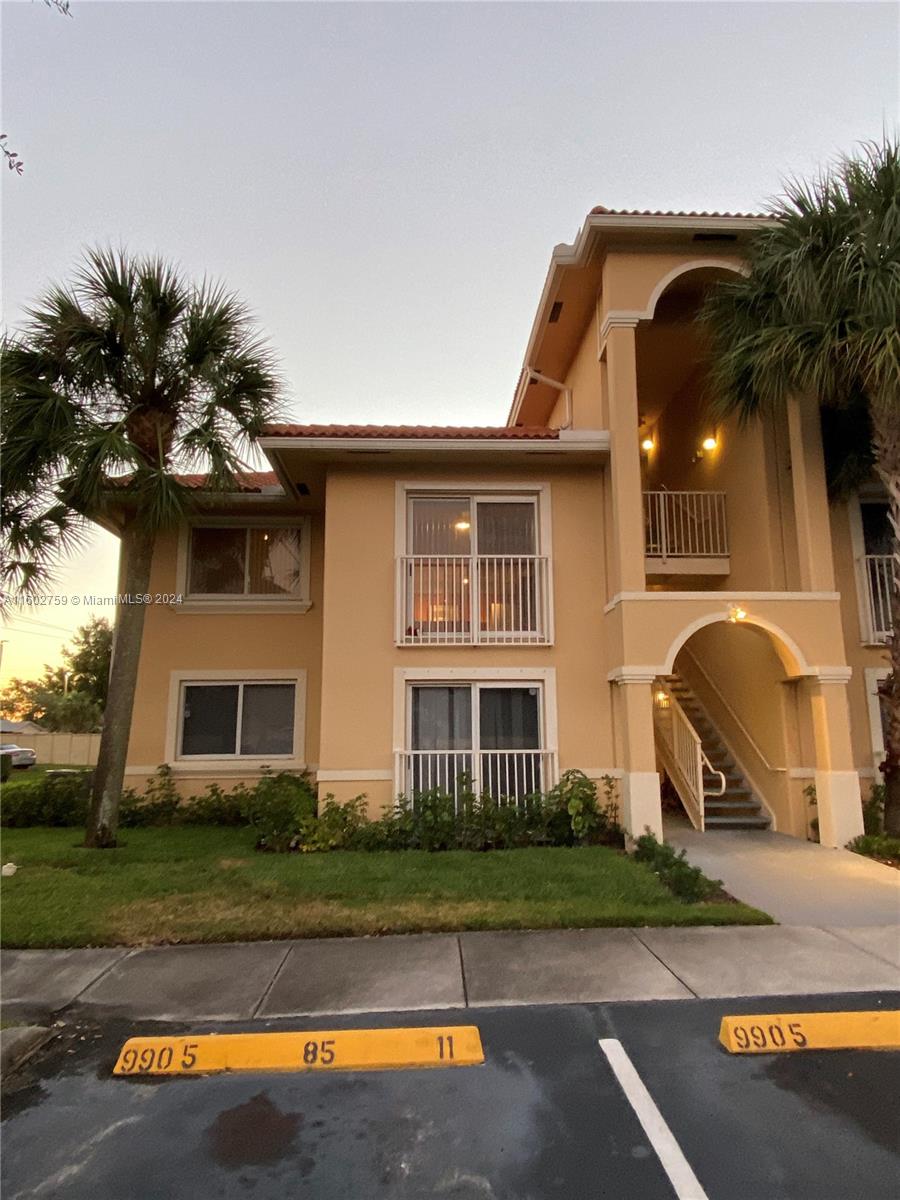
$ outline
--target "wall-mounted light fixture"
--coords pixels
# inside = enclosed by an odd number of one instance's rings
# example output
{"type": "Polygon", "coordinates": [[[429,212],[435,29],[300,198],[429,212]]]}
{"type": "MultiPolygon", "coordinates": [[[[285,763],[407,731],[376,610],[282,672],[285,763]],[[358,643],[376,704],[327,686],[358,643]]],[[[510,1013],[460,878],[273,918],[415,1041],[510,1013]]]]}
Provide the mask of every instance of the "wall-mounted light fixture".
{"type": "Polygon", "coordinates": [[[654,698],[656,706],[661,709],[666,709],[670,707],[670,699],[668,693],[662,689],[656,691],[654,698]]]}
{"type": "Polygon", "coordinates": [[[741,605],[734,605],[729,609],[728,616],[729,622],[735,623],[746,620],[748,613],[741,605]]]}
{"type": "Polygon", "coordinates": [[[655,443],[652,436],[646,435],[641,442],[641,449],[646,453],[650,453],[655,447],[655,443]]]}
{"type": "Polygon", "coordinates": [[[705,451],[711,451],[717,449],[718,445],[718,441],[716,435],[711,434],[702,439],[701,448],[705,451]]]}

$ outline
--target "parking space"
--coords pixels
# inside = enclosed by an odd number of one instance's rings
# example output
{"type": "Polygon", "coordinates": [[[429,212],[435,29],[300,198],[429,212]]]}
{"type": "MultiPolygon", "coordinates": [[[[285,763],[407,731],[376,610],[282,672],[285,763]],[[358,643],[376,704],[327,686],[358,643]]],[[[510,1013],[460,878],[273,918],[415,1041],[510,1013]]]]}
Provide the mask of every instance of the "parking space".
{"type": "Polygon", "coordinates": [[[888,1101],[895,1093],[900,1054],[839,1051],[741,1058],[725,1054],[716,1039],[724,1013],[897,1007],[897,995],[855,994],[829,997],[657,1002],[372,1014],[305,1023],[308,1029],[476,1024],[486,1056],[483,1066],[337,1073],[249,1073],[147,1080],[112,1078],[111,1071],[123,1042],[132,1034],[303,1029],[296,1018],[214,1026],[115,1022],[66,1028],[13,1083],[4,1105],[3,1195],[8,1200],[47,1196],[97,1200],[312,1197],[317,1200],[446,1197],[456,1200],[595,1200],[601,1198],[708,1200],[840,1200],[894,1196],[899,1175],[897,1118],[888,1101]],[[656,1125],[625,1090],[608,1047],[618,1043],[660,1118],[656,1125]],[[688,1169],[673,1173],[660,1123],[688,1169]]]}

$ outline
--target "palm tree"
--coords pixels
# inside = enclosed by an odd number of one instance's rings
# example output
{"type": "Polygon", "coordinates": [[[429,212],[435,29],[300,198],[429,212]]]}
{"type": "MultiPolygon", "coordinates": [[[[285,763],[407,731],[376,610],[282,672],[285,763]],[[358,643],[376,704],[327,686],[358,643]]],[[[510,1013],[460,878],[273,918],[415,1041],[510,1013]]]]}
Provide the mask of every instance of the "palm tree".
{"type": "MultiPolygon", "coordinates": [[[[243,466],[238,448],[276,414],[279,383],[270,351],[254,332],[248,311],[234,295],[207,281],[195,286],[159,258],[136,258],[123,251],[89,251],[70,287],[53,286],[30,311],[24,329],[6,339],[1,350],[5,488],[2,511],[6,557],[3,580],[8,593],[45,588],[55,557],[81,534],[89,517],[101,515],[114,501],[126,514],[121,532],[122,588],[130,596],[147,594],[156,533],[185,519],[193,494],[178,482],[177,470],[207,471],[209,490],[226,489],[243,466]]],[[[126,604],[117,606],[114,651],[98,765],[94,774],[86,845],[114,847],[144,620],[144,605],[126,604]]]]}
{"type": "Polygon", "coordinates": [[[834,454],[836,439],[830,438],[832,485],[845,488],[857,486],[873,467],[887,491],[893,540],[893,634],[889,643],[891,672],[882,689],[887,715],[885,774],[885,832],[900,837],[900,146],[886,137],[882,144],[866,144],[857,157],[843,159],[811,183],[792,182],[769,209],[778,221],[756,231],[748,250],[748,273],[718,285],[710,294],[702,314],[711,334],[711,403],[720,415],[734,413],[744,420],[768,415],[791,393],[815,396],[838,420],[830,422],[853,430],[834,454]]]}

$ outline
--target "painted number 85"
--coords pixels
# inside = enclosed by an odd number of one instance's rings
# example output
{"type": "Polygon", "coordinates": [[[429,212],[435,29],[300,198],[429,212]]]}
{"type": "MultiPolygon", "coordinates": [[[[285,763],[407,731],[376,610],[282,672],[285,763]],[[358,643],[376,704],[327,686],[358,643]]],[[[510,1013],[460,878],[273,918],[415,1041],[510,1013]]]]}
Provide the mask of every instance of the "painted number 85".
{"type": "Polygon", "coordinates": [[[303,1061],[306,1066],[313,1066],[319,1064],[326,1066],[334,1062],[335,1056],[333,1039],[325,1039],[320,1042],[312,1041],[305,1042],[303,1052],[303,1061]]]}

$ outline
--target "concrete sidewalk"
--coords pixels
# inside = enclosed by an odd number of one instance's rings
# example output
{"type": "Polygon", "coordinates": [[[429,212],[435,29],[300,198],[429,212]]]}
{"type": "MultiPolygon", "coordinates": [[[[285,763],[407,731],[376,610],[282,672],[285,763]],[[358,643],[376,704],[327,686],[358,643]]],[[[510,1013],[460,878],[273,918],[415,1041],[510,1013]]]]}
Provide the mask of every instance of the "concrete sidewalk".
{"type": "Polygon", "coordinates": [[[892,927],[836,928],[760,926],[713,928],[653,928],[469,933],[162,947],[142,949],[6,950],[1,955],[3,1019],[46,1019],[60,1014],[96,1019],[115,1016],[153,1020],[242,1020],[265,1017],[533,1004],[555,1004],[869,991],[900,988],[900,934],[892,927]]]}
{"type": "Polygon", "coordinates": [[[700,868],[710,878],[721,879],[727,892],[773,916],[775,920],[784,925],[837,927],[890,926],[900,931],[900,871],[845,849],[830,848],[767,830],[719,830],[703,833],[692,828],[688,822],[670,818],[665,821],[665,839],[678,849],[684,849],[691,864],[700,868]]]}

